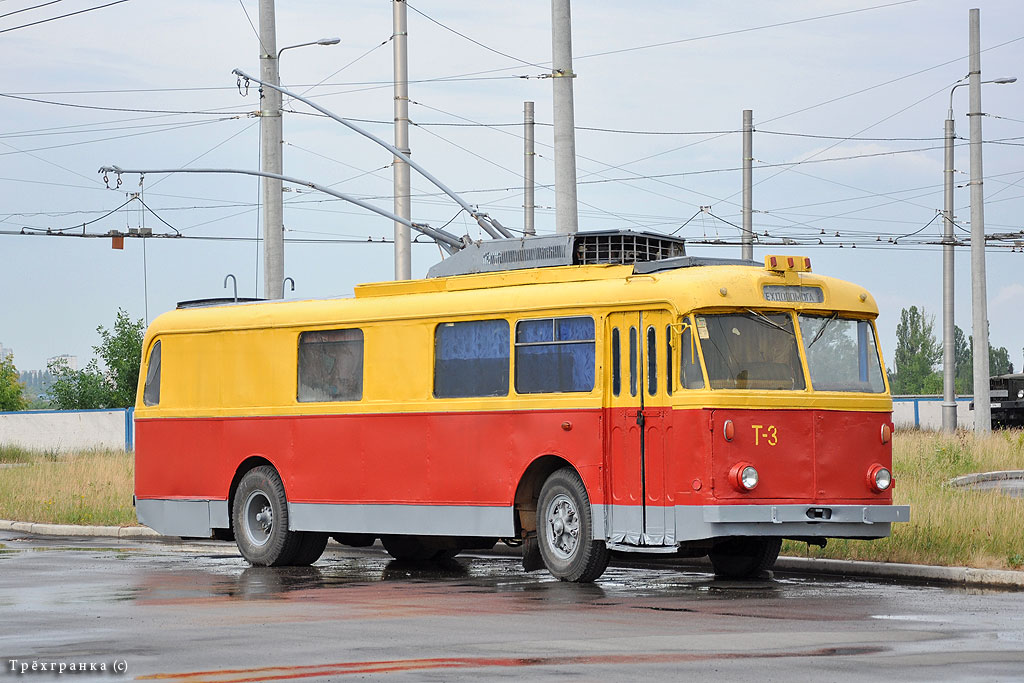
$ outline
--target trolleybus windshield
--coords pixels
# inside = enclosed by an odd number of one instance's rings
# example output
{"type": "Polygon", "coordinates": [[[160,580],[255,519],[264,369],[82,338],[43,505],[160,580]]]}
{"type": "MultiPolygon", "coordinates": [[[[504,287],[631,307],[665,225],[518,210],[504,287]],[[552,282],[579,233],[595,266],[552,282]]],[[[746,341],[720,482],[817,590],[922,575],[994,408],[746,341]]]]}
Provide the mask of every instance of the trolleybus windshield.
{"type": "Polygon", "coordinates": [[[792,317],[787,313],[765,313],[751,311],[742,313],[695,315],[695,325],[704,360],[710,387],[716,389],[804,390],[805,382],[792,317]]]}
{"type": "Polygon", "coordinates": [[[798,319],[812,386],[817,391],[830,391],[882,393],[885,389],[873,328],[870,321],[839,318],[838,316],[816,316],[799,314],[798,319]]]}
{"type": "MultiPolygon", "coordinates": [[[[701,347],[708,379],[711,389],[804,390],[807,385],[800,359],[800,344],[795,333],[793,313],[749,311],[741,313],[695,315],[694,319],[697,341],[701,347]]],[[[838,316],[797,314],[800,337],[810,376],[810,386],[817,391],[883,393],[885,389],[874,332],[870,321],[844,318],[838,316]]],[[[689,341],[683,347],[683,368],[688,360],[685,356],[689,341]]],[[[684,386],[695,389],[700,386],[685,381],[684,386]]]]}

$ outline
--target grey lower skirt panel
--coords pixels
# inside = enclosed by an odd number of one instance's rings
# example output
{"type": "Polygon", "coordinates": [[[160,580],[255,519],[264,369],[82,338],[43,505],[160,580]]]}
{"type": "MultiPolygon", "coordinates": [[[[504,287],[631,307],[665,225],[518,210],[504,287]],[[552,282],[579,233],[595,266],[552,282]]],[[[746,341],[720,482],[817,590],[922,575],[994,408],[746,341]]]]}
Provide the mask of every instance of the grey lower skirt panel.
{"type": "MultiPolygon", "coordinates": [[[[510,537],[515,535],[512,507],[484,506],[288,503],[289,529],[296,530],[354,533],[510,537]]],[[[136,510],[140,521],[162,534],[176,536],[210,537],[214,528],[228,528],[230,524],[227,501],[164,499],[141,499],[136,501],[136,510]]]]}
{"type": "Polygon", "coordinates": [[[500,537],[511,537],[515,535],[512,507],[491,506],[369,504],[330,504],[288,503],[290,528],[312,531],[359,533],[500,537]]]}
{"type": "Polygon", "coordinates": [[[136,513],[141,523],[164,535],[209,538],[214,528],[227,528],[229,524],[228,504],[226,500],[137,499],[136,504],[136,513]]]}
{"type": "Polygon", "coordinates": [[[673,546],[682,542],[736,536],[828,537],[835,538],[850,537],[881,538],[890,535],[891,523],[909,521],[909,506],[877,505],[747,505],[679,506],[664,508],[648,507],[646,533],[643,529],[644,514],[639,506],[594,505],[595,530],[603,524],[607,531],[606,539],[612,543],[638,547],[673,546]],[[652,516],[656,523],[651,525],[652,516]]]}

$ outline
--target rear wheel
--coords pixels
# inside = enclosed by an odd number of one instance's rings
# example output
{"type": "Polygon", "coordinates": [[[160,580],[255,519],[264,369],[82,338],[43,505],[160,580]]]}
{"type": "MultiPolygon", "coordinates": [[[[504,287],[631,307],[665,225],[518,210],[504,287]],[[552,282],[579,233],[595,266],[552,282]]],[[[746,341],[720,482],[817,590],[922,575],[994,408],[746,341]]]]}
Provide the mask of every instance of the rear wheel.
{"type": "Polygon", "coordinates": [[[537,509],[537,542],[542,560],[551,574],[563,581],[576,582],[591,582],[600,576],[608,566],[609,552],[604,542],[593,539],[593,524],[591,507],[585,486],[576,472],[571,467],[565,467],[550,475],[541,489],[537,509]]]}
{"type": "Polygon", "coordinates": [[[303,538],[296,554],[290,564],[297,566],[307,566],[312,564],[319,560],[323,553],[328,541],[329,535],[325,533],[313,532],[299,532],[303,538]]]}
{"type": "Polygon", "coordinates": [[[781,538],[769,537],[732,537],[717,542],[709,553],[709,558],[714,568],[716,575],[725,578],[742,579],[753,578],[772,567],[777,559],[781,546],[781,538]]]}
{"type": "Polygon", "coordinates": [[[281,566],[291,564],[299,554],[304,538],[304,534],[288,531],[287,501],[283,484],[276,470],[269,466],[260,466],[248,471],[242,478],[235,492],[232,519],[232,526],[237,546],[245,559],[255,566],[281,566]]]}

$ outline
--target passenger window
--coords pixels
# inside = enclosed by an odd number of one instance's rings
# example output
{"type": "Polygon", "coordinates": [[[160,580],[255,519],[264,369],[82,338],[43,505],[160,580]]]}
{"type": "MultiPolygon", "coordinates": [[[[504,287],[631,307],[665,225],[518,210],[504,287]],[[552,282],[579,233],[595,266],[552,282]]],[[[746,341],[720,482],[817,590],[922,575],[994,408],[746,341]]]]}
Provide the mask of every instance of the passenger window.
{"type": "Polygon", "coordinates": [[[146,377],[143,394],[143,403],[147,406],[155,406],[159,404],[160,398],[161,356],[161,341],[158,340],[153,346],[149,358],[146,377]]]}
{"type": "Polygon", "coordinates": [[[363,332],[359,329],[342,329],[304,332],[299,335],[298,358],[298,381],[297,400],[302,402],[361,401],[363,385],[363,332]]]}
{"type": "Polygon", "coordinates": [[[657,356],[656,331],[653,326],[649,326],[647,332],[647,367],[648,371],[647,382],[647,386],[648,394],[652,396],[657,394],[658,381],[657,370],[657,356]]]}
{"type": "Polygon", "coordinates": [[[630,388],[631,396],[637,396],[638,390],[638,335],[636,327],[630,327],[629,340],[629,355],[630,377],[630,388]]]}
{"type": "Polygon", "coordinates": [[[673,352],[671,340],[672,340],[672,326],[670,325],[665,327],[666,365],[666,391],[667,395],[671,396],[673,392],[673,383],[674,379],[673,370],[673,352]]]}
{"type": "Polygon", "coordinates": [[[704,389],[704,382],[696,340],[692,337],[693,326],[685,321],[681,335],[680,354],[681,358],[680,369],[680,384],[685,389],[704,389]]]}
{"type": "Polygon", "coordinates": [[[619,328],[613,328],[612,333],[612,392],[614,396],[619,396],[621,392],[621,345],[619,328]]]}
{"type": "Polygon", "coordinates": [[[588,392],[593,389],[595,377],[595,356],[594,321],[590,316],[519,321],[516,326],[515,357],[515,385],[517,393],[574,392],[588,392]]]}
{"type": "Polygon", "coordinates": [[[474,321],[442,323],[435,328],[434,396],[440,398],[507,396],[509,387],[510,334],[508,321],[503,320],[474,321]]]}

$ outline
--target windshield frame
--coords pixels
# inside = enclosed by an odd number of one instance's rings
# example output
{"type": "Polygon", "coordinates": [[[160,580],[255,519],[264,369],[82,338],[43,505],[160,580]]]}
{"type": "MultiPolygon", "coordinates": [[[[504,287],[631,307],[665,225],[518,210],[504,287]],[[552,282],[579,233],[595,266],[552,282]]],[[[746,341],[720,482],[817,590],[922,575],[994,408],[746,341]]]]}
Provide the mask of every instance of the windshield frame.
{"type": "MultiPolygon", "coordinates": [[[[864,394],[880,396],[888,393],[888,383],[874,319],[841,311],[812,312],[787,308],[744,308],[730,309],[694,310],[680,317],[680,328],[689,327],[692,331],[692,338],[698,355],[704,390],[723,391],[767,392],[773,395],[785,392],[841,394],[845,395],[864,394]],[[787,317],[793,338],[803,385],[786,388],[766,386],[767,382],[745,386],[722,386],[722,380],[712,380],[705,348],[709,340],[701,331],[698,319],[719,316],[746,316],[750,320],[767,328],[777,326],[771,318],[779,315],[787,317]],[[880,390],[821,388],[815,387],[807,351],[809,346],[820,342],[821,338],[836,322],[865,323],[874,353],[874,364],[880,375],[880,390]],[[817,330],[820,334],[817,339],[805,340],[801,326],[801,317],[826,319],[824,327],[817,330]]],[[[678,366],[681,373],[683,364],[681,357],[678,366]]],[[[677,380],[685,387],[680,376],[677,380]]],[[[680,347],[679,354],[685,350],[680,347]]]]}

